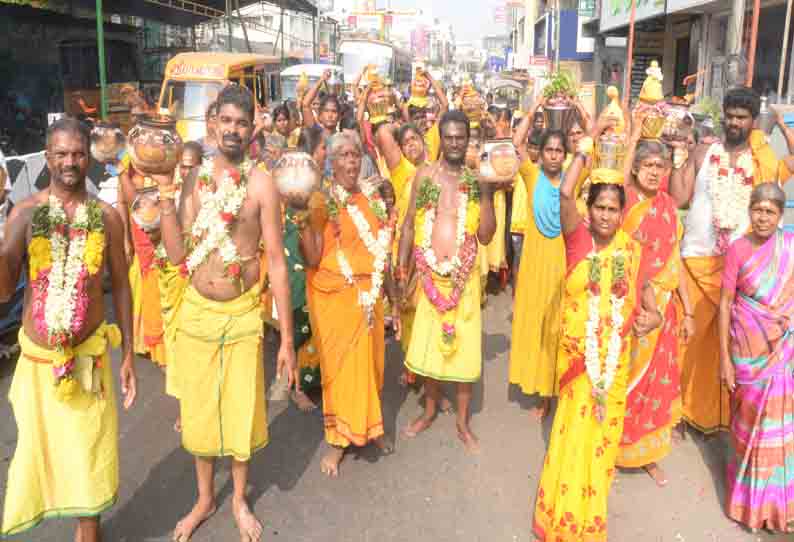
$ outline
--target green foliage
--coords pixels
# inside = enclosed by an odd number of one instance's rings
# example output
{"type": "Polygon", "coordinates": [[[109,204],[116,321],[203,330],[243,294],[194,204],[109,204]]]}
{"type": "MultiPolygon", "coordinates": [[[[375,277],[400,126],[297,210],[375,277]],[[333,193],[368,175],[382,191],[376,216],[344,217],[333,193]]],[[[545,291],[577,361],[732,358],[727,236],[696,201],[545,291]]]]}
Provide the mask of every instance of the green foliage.
{"type": "Polygon", "coordinates": [[[548,99],[556,97],[562,97],[575,98],[578,91],[578,86],[574,74],[569,70],[562,69],[555,73],[543,91],[544,97],[548,99]]]}
{"type": "Polygon", "coordinates": [[[722,108],[720,103],[714,97],[706,96],[700,99],[691,109],[692,114],[708,117],[712,120],[716,134],[721,133],[722,113],[722,108]]]}

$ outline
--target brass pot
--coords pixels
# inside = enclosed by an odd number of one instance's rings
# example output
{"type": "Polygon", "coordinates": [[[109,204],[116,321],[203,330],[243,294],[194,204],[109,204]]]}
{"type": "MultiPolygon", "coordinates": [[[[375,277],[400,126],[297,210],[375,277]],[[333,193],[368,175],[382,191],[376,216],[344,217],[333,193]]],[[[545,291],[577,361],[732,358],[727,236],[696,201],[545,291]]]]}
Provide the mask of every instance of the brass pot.
{"type": "Polygon", "coordinates": [[[116,163],[119,159],[119,155],[126,145],[126,138],[118,125],[104,122],[97,122],[91,132],[90,137],[90,151],[93,158],[98,162],[105,164],[109,164],[116,163]]]}
{"type": "Polygon", "coordinates": [[[694,118],[689,111],[688,107],[675,104],[669,106],[663,127],[662,134],[662,138],[666,141],[686,141],[694,127],[694,118]]]}
{"type": "Polygon", "coordinates": [[[288,152],[278,161],[273,170],[273,178],[280,195],[289,203],[304,206],[308,201],[314,191],[319,188],[321,177],[320,170],[316,163],[309,154],[302,152],[288,152]]]}
{"type": "Polygon", "coordinates": [[[596,150],[594,160],[593,169],[608,169],[612,170],[623,171],[626,152],[625,140],[608,136],[601,136],[596,143],[596,150]]]}
{"type": "Polygon", "coordinates": [[[385,87],[381,87],[371,91],[367,100],[367,110],[369,113],[371,122],[375,123],[383,121],[387,116],[392,105],[392,99],[387,88],[385,87]]]}
{"type": "Polygon", "coordinates": [[[653,112],[646,116],[643,122],[641,135],[642,139],[650,139],[655,140],[661,138],[666,120],[665,117],[656,112],[653,112]]]}
{"type": "Polygon", "coordinates": [[[146,116],[134,127],[129,132],[127,146],[133,166],[144,175],[167,174],[173,172],[180,160],[183,147],[182,141],[176,130],[176,121],[170,116],[162,115],[158,116],[146,116]]]}

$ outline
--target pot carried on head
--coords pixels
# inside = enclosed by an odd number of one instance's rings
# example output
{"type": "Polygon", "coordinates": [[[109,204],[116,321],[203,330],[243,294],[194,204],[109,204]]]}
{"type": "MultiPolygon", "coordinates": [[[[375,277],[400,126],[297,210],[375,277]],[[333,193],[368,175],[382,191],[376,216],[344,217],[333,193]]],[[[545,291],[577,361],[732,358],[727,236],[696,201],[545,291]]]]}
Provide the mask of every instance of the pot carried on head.
{"type": "Polygon", "coordinates": [[[667,112],[662,132],[662,139],[667,142],[678,141],[686,141],[694,127],[694,118],[688,109],[688,106],[677,104],[668,105],[667,112]]]}
{"type": "Polygon", "coordinates": [[[575,117],[575,110],[568,104],[561,105],[549,106],[550,105],[544,106],[543,112],[547,129],[550,130],[567,131],[571,126],[575,117]]]}
{"type": "Polygon", "coordinates": [[[134,127],[129,132],[127,146],[133,166],[140,172],[146,175],[165,174],[171,173],[176,167],[182,154],[183,144],[181,139],[176,131],[176,121],[172,117],[164,115],[146,116],[134,127]]]}
{"type": "Polygon", "coordinates": [[[90,150],[92,157],[98,162],[105,164],[117,163],[120,153],[124,150],[126,143],[126,139],[118,124],[102,122],[96,122],[92,130],[90,136],[91,145],[90,150]]]}
{"type": "Polygon", "coordinates": [[[302,152],[288,152],[277,162],[273,170],[273,178],[279,192],[286,201],[296,207],[305,207],[314,191],[319,187],[321,179],[320,170],[316,163],[309,154],[302,152]]]}

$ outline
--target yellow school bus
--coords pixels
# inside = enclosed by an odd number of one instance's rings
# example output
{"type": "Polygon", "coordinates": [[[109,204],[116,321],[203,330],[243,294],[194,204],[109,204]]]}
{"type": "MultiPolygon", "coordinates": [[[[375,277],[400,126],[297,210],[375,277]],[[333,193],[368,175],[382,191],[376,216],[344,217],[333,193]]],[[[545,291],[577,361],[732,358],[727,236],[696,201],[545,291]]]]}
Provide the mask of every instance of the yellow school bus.
{"type": "Polygon", "coordinates": [[[208,107],[216,98],[221,89],[230,82],[242,85],[252,91],[259,105],[264,106],[270,101],[278,100],[280,89],[279,75],[281,67],[280,58],[256,54],[194,52],[177,54],[167,64],[160,96],[159,105],[161,112],[171,114],[177,121],[177,130],[184,141],[201,139],[205,134],[205,114],[208,107]]]}

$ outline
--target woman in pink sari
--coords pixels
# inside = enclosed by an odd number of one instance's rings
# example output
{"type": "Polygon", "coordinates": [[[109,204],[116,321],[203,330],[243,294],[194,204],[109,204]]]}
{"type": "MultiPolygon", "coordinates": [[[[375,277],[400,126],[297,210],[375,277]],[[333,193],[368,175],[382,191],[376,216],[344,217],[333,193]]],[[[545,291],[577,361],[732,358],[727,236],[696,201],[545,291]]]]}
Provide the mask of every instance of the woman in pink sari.
{"type": "Polygon", "coordinates": [[[726,508],[728,516],[754,530],[765,528],[771,531],[794,532],[794,235],[778,229],[785,203],[785,194],[777,184],[767,183],[755,187],[750,198],[751,232],[733,243],[727,252],[722,281],[719,326],[722,380],[731,392],[731,431],[735,454],[728,467],[728,498],[726,508]]]}

